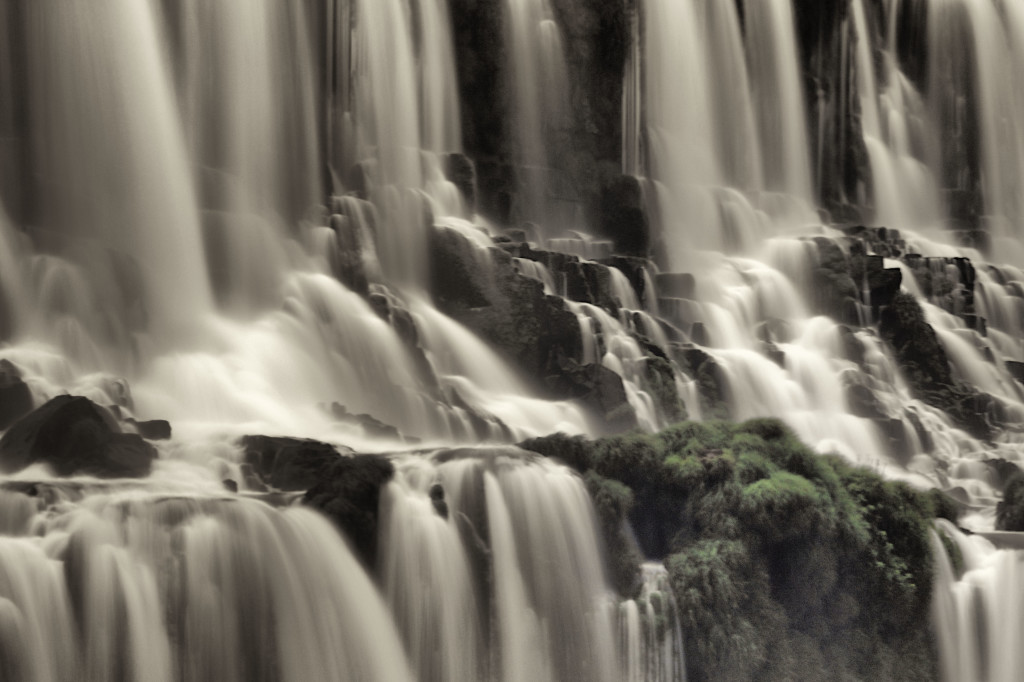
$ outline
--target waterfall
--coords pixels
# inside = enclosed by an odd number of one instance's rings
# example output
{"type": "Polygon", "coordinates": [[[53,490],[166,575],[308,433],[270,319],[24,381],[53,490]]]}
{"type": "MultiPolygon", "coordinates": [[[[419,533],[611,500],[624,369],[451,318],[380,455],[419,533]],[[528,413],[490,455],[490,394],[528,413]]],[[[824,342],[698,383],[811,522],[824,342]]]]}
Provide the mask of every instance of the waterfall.
{"type": "MultiPolygon", "coordinates": [[[[61,514],[44,513],[42,504],[19,528],[0,538],[0,647],[10,679],[40,680],[216,680],[413,679],[396,630],[373,583],[330,524],[314,512],[298,508],[278,511],[256,500],[148,495],[112,490],[62,488],[47,491],[62,501],[61,514]]],[[[13,498],[27,505],[32,499],[19,492],[0,491],[7,506],[13,498]]]]}
{"type": "Polygon", "coordinates": [[[596,484],[561,464],[506,444],[541,435],[658,431],[679,420],[779,417],[812,448],[920,487],[938,487],[963,501],[962,531],[943,522],[935,530],[934,626],[944,680],[1014,680],[1021,670],[1017,536],[991,532],[1002,487],[992,468],[1020,464],[1024,398],[1024,8],[1018,0],[854,0],[821,10],[793,0],[252,0],[7,0],[0,9],[0,388],[38,406],[63,393],[85,396],[133,438],[147,419],[174,425],[146,479],[57,478],[42,463],[0,477],[0,678],[22,680],[389,680],[521,682],[684,680],[683,624],[665,568],[647,563],[635,592],[614,593],[604,525],[588,492],[596,484]],[[263,490],[237,438],[257,434],[310,438],[387,458],[396,473],[380,490],[377,554],[362,557],[325,517],[298,503],[299,493],[263,490]],[[844,178],[824,178],[826,146],[835,143],[844,178]]]}
{"type": "MultiPolygon", "coordinates": [[[[561,32],[554,19],[549,0],[507,0],[505,4],[512,99],[512,135],[522,197],[517,213],[520,221],[535,221],[545,225],[565,217],[557,214],[557,195],[551,191],[557,180],[557,151],[560,147],[559,134],[567,128],[569,80],[561,32]]],[[[548,226],[553,236],[562,230],[558,223],[548,226]]]]}
{"type": "Polygon", "coordinates": [[[467,451],[442,451],[427,459],[420,457],[397,462],[400,478],[389,486],[384,504],[386,552],[381,561],[387,597],[402,616],[401,627],[421,680],[490,679],[505,681],[574,679],[619,680],[612,616],[614,601],[604,573],[594,513],[581,479],[547,460],[529,461],[523,452],[508,447],[480,456],[467,451]],[[439,499],[445,513],[438,514],[439,499]]]}
{"type": "MultiPolygon", "coordinates": [[[[1021,550],[1015,534],[1008,534],[1011,544],[1006,548],[999,548],[983,536],[966,536],[948,522],[939,520],[937,529],[933,533],[933,554],[936,558],[937,566],[932,615],[940,657],[941,679],[945,681],[982,679],[999,682],[1017,679],[1024,661],[1019,646],[1021,631],[1017,615],[1024,604],[1024,597],[1021,593],[1021,550]],[[944,533],[962,557],[962,569],[956,571],[937,533],[944,533]]],[[[1000,534],[993,534],[991,539],[1000,542],[1000,534]]]]}

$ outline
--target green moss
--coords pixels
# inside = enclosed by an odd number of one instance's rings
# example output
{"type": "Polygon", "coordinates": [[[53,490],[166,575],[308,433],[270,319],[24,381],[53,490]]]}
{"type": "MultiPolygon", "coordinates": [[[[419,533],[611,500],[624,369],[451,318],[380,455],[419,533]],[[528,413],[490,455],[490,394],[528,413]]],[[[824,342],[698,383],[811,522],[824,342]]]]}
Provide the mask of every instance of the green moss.
{"type": "Polygon", "coordinates": [[[627,516],[634,503],[633,491],[621,482],[603,477],[593,471],[589,471],[585,474],[584,479],[593,501],[601,529],[607,554],[607,562],[613,587],[624,597],[636,597],[642,584],[640,565],[642,558],[636,551],[628,535],[626,524],[627,516]]]}
{"type": "Polygon", "coordinates": [[[630,435],[589,442],[562,436],[531,441],[530,448],[554,456],[563,447],[578,470],[584,471],[605,530],[618,589],[628,590],[628,546],[614,539],[618,521],[627,517],[646,556],[665,558],[683,624],[690,680],[927,680],[935,677],[935,657],[926,625],[933,563],[928,535],[934,518],[957,518],[957,505],[939,492],[924,493],[856,467],[839,457],[816,455],[778,420],[760,419],[738,424],[719,421],[677,424],[656,435],[630,435]]]}

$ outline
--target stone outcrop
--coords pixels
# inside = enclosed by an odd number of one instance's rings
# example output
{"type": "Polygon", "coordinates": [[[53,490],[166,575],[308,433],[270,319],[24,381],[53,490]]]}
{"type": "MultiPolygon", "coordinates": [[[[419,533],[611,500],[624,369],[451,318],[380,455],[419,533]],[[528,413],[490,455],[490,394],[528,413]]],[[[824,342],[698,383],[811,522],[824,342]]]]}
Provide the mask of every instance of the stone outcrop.
{"type": "Polygon", "coordinates": [[[136,433],[124,433],[111,413],[84,397],[62,395],[54,398],[16,422],[0,440],[0,470],[11,473],[36,463],[47,464],[58,476],[90,475],[105,478],[143,477],[148,475],[157,456],[157,450],[136,433]]]}
{"type": "Polygon", "coordinates": [[[22,378],[20,370],[12,363],[5,359],[0,361],[0,431],[5,430],[20,418],[32,410],[34,404],[31,390],[22,378]]]}
{"type": "Polygon", "coordinates": [[[943,410],[960,426],[976,437],[988,440],[992,438],[996,427],[1001,420],[1001,407],[996,399],[954,379],[946,354],[933,328],[926,322],[923,311],[915,299],[908,294],[900,293],[894,299],[892,304],[882,311],[879,327],[880,334],[894,350],[896,359],[913,392],[928,404],[943,410]]]}
{"type": "Polygon", "coordinates": [[[342,455],[335,446],[311,439],[248,435],[239,440],[244,452],[244,463],[248,465],[260,484],[264,484],[283,491],[304,491],[310,489],[322,480],[324,474],[342,455]]]}
{"type": "Polygon", "coordinates": [[[318,482],[306,492],[302,502],[320,511],[333,521],[351,543],[357,554],[367,567],[376,566],[378,513],[381,488],[394,476],[394,467],[387,458],[376,455],[359,455],[350,457],[337,457],[321,473],[318,482]]]}

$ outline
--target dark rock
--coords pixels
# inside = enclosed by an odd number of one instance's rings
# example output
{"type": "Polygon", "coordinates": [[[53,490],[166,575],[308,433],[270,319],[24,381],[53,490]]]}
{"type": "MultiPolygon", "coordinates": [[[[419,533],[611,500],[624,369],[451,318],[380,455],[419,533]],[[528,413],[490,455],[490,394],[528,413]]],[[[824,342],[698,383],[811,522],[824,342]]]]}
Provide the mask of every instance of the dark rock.
{"type": "MultiPolygon", "coordinates": [[[[567,360],[579,361],[582,357],[582,335],[577,318],[559,297],[545,294],[541,283],[516,272],[510,253],[494,248],[483,251],[455,231],[443,228],[430,230],[431,290],[439,309],[476,332],[530,376],[543,378],[558,374],[567,360]]],[[[521,253],[529,256],[540,257],[526,246],[521,253]]]]}
{"type": "Polygon", "coordinates": [[[601,262],[621,271],[626,277],[635,291],[638,300],[643,304],[656,298],[656,292],[647,292],[647,272],[651,262],[644,258],[625,256],[613,256],[601,262]]]}
{"type": "Polygon", "coordinates": [[[939,390],[941,386],[952,386],[953,379],[946,355],[933,328],[926,322],[924,313],[912,295],[900,293],[881,315],[879,329],[880,335],[894,347],[897,361],[905,373],[912,387],[923,393],[939,390]]]}
{"type": "Polygon", "coordinates": [[[975,331],[982,336],[987,336],[987,323],[986,318],[972,313],[965,313],[959,316],[964,320],[967,327],[975,331]]]}
{"type": "Polygon", "coordinates": [[[1000,490],[1004,490],[1007,484],[1011,481],[1014,476],[1024,475],[1024,470],[1017,464],[1002,458],[984,459],[984,463],[988,466],[992,473],[993,479],[993,486],[1000,490]]]}
{"type": "Polygon", "coordinates": [[[589,261],[575,261],[567,262],[560,271],[565,274],[566,297],[573,300],[599,306],[617,315],[619,307],[612,293],[611,282],[611,275],[607,266],[589,261]]]}
{"type": "Polygon", "coordinates": [[[1013,378],[1018,381],[1024,383],[1024,362],[1010,360],[1006,360],[1005,364],[1008,371],[1013,378]]]}
{"type": "Polygon", "coordinates": [[[727,382],[721,369],[713,357],[703,350],[695,348],[682,348],[677,350],[677,361],[687,374],[697,382],[700,399],[702,414],[705,419],[727,419],[732,415],[728,400],[727,382]]]}
{"type": "Polygon", "coordinates": [[[367,436],[397,440],[402,440],[402,436],[396,427],[387,424],[368,414],[352,414],[341,404],[335,402],[330,405],[331,414],[339,421],[359,425],[367,436]]]}
{"type": "Polygon", "coordinates": [[[758,347],[759,352],[767,357],[779,366],[785,368],[785,352],[772,342],[759,342],[758,347]]]}
{"type": "Polygon", "coordinates": [[[16,422],[0,440],[0,469],[11,474],[37,462],[47,464],[60,476],[83,474],[106,478],[141,477],[148,475],[157,456],[157,450],[137,434],[124,433],[111,414],[85,397],[63,395],[54,398],[16,422]]]}
{"type": "Polygon", "coordinates": [[[872,390],[867,386],[861,383],[850,383],[845,390],[849,407],[851,413],[860,417],[879,420],[885,420],[889,419],[888,411],[872,390]]]}
{"type": "Polygon", "coordinates": [[[632,176],[623,175],[612,179],[603,186],[600,192],[598,229],[600,234],[613,240],[615,251],[620,254],[636,256],[647,256],[650,249],[650,229],[644,205],[643,192],[639,180],[632,176]]]}
{"type": "Polygon", "coordinates": [[[688,416],[687,410],[679,395],[676,385],[675,372],[667,358],[656,355],[651,355],[645,358],[644,373],[647,388],[654,400],[662,419],[666,424],[670,424],[685,420],[688,416]]]}
{"type": "Polygon", "coordinates": [[[904,465],[910,461],[912,454],[906,431],[905,431],[902,420],[893,418],[881,418],[873,420],[880,430],[886,439],[889,452],[895,461],[904,465]]]}
{"type": "Polygon", "coordinates": [[[172,435],[172,431],[170,423],[165,420],[154,420],[138,421],[132,418],[127,418],[126,422],[134,427],[141,436],[149,440],[165,440],[170,439],[172,435]]]}
{"type": "Polygon", "coordinates": [[[365,238],[359,226],[347,216],[339,214],[335,214],[330,217],[330,227],[336,237],[337,249],[331,256],[331,262],[333,273],[337,279],[354,292],[364,296],[368,294],[368,280],[363,257],[365,238]]]}
{"type": "Polygon", "coordinates": [[[445,497],[444,487],[438,483],[434,483],[429,490],[429,495],[433,506],[438,515],[447,520],[449,513],[449,509],[445,497]]]}
{"type": "Polygon", "coordinates": [[[902,272],[897,268],[889,268],[869,273],[867,280],[869,296],[869,300],[864,302],[875,308],[890,304],[897,293],[899,293],[902,281],[902,272]]]}
{"type": "Polygon", "coordinates": [[[5,430],[22,417],[30,412],[34,405],[32,394],[28,386],[22,379],[20,370],[10,361],[3,359],[0,363],[0,431],[5,430]]]}
{"type": "Polygon", "coordinates": [[[812,302],[816,312],[830,316],[845,324],[860,326],[860,321],[856,303],[861,292],[851,275],[850,264],[846,256],[835,240],[824,237],[816,237],[814,242],[818,250],[818,265],[812,272],[813,297],[812,302]]]}
{"type": "Polygon", "coordinates": [[[934,449],[934,441],[931,432],[925,428],[923,423],[917,413],[911,410],[904,410],[904,416],[914,428],[922,447],[923,453],[931,453],[934,449]]]}
{"type": "Polygon", "coordinates": [[[244,450],[244,462],[251,466],[256,478],[261,482],[283,491],[298,491],[307,490],[316,484],[335,461],[342,457],[338,449],[333,445],[309,439],[249,435],[241,438],[240,444],[244,450]]]}
{"type": "Polygon", "coordinates": [[[223,479],[222,484],[226,490],[232,493],[238,493],[238,486],[237,482],[231,479],[223,479]]]}
{"type": "Polygon", "coordinates": [[[269,492],[270,488],[265,484],[260,476],[256,471],[254,466],[248,462],[242,462],[239,467],[246,489],[251,491],[263,493],[269,492]]]}
{"type": "Polygon", "coordinates": [[[994,434],[995,423],[999,421],[998,402],[993,397],[954,380],[946,354],[933,328],[926,322],[924,313],[915,299],[910,294],[900,293],[894,297],[893,303],[881,312],[879,331],[883,339],[893,347],[897,363],[914,393],[928,404],[946,411],[959,426],[978,438],[990,441],[994,434]]]}
{"type": "Polygon", "coordinates": [[[448,178],[460,191],[470,214],[474,212],[476,206],[477,192],[476,170],[472,160],[463,153],[450,153],[445,158],[445,171],[448,178]]]}
{"type": "Polygon", "coordinates": [[[1024,531],[1024,474],[1017,473],[1006,483],[1002,499],[997,505],[996,512],[996,530],[1009,531],[1024,531]]]}
{"type": "Polygon", "coordinates": [[[556,375],[548,377],[548,384],[556,394],[578,399],[598,416],[607,433],[616,433],[637,427],[636,414],[628,402],[621,377],[613,371],[599,364],[579,365],[572,362],[556,375]]]}
{"type": "Polygon", "coordinates": [[[394,467],[388,459],[375,455],[359,455],[350,457],[338,457],[322,472],[317,483],[305,493],[303,503],[320,511],[330,518],[351,542],[357,554],[368,568],[376,565],[378,513],[381,488],[394,476],[394,467]]]}

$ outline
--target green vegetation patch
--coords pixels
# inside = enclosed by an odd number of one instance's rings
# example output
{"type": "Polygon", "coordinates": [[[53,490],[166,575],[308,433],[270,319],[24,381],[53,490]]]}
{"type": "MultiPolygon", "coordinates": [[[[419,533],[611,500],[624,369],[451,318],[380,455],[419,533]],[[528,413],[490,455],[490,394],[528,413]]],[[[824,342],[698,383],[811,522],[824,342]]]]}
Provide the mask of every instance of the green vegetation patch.
{"type": "Polygon", "coordinates": [[[938,674],[928,618],[933,568],[929,534],[934,518],[956,519],[956,506],[938,491],[923,492],[854,466],[839,457],[816,455],[778,420],[760,419],[738,424],[722,421],[680,423],[654,435],[629,434],[593,441],[559,434],[522,443],[525,448],[562,460],[584,475],[600,518],[615,587],[625,596],[636,596],[638,554],[625,524],[627,520],[644,556],[665,560],[683,626],[689,680],[931,680],[938,674]]]}

